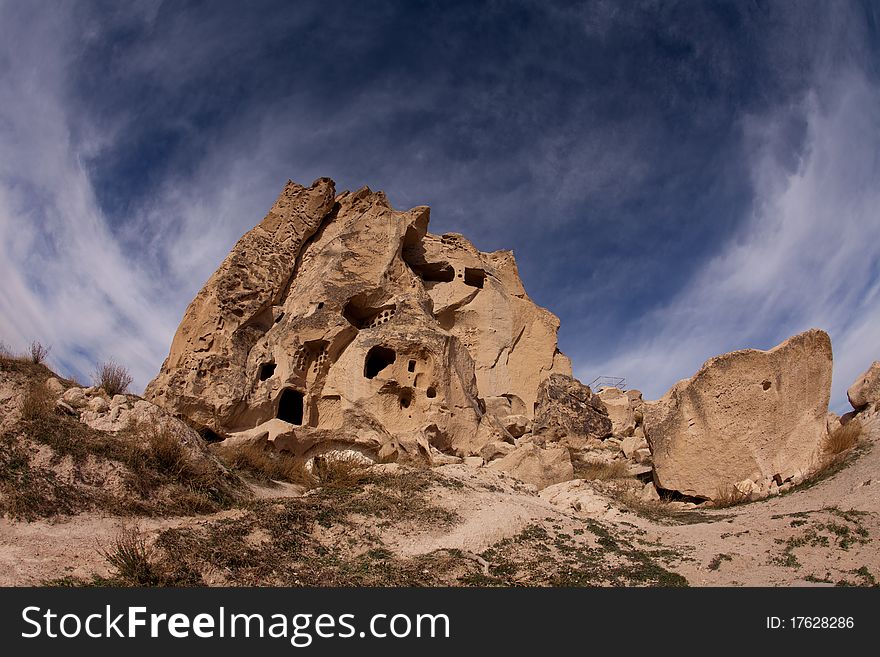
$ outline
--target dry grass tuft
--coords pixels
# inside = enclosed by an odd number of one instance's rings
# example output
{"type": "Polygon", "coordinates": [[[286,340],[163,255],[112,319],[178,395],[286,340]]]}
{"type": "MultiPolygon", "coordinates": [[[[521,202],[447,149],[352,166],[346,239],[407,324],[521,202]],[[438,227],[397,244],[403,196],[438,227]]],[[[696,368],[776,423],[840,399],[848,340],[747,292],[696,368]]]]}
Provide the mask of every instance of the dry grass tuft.
{"type": "Polygon", "coordinates": [[[99,552],[115,570],[115,579],[130,585],[141,586],[155,586],[161,583],[161,577],[152,562],[153,551],[147,546],[145,538],[138,529],[128,527],[121,530],[114,540],[113,544],[110,549],[99,548],[99,552]]]}
{"type": "Polygon", "coordinates": [[[23,419],[27,421],[38,421],[47,418],[52,410],[51,396],[45,385],[34,381],[27,388],[21,400],[20,408],[23,419]]]}
{"type": "Polygon", "coordinates": [[[751,501],[751,494],[743,492],[733,485],[726,485],[718,488],[715,496],[712,500],[712,506],[715,508],[725,508],[745,503],[751,501]]]}
{"type": "Polygon", "coordinates": [[[370,478],[370,474],[366,465],[356,457],[346,456],[327,458],[317,455],[313,461],[312,475],[320,486],[329,488],[346,489],[354,488],[367,482],[370,478]]]}
{"type": "Polygon", "coordinates": [[[305,469],[302,461],[285,452],[281,453],[276,452],[268,445],[263,445],[252,443],[244,443],[236,445],[216,445],[211,447],[212,451],[230,468],[241,471],[259,480],[276,480],[305,485],[310,487],[314,482],[312,477],[305,469]]]}
{"type": "Polygon", "coordinates": [[[162,552],[148,545],[145,535],[137,528],[126,527],[117,535],[109,549],[99,548],[98,551],[113,569],[111,576],[108,580],[95,577],[92,582],[73,582],[79,584],[91,584],[121,586],[181,586],[202,583],[201,578],[183,565],[169,563],[162,552]]]}
{"type": "Polygon", "coordinates": [[[45,347],[39,341],[34,341],[30,344],[29,351],[29,359],[35,364],[43,364],[52,347],[45,347]]]}
{"type": "Polygon", "coordinates": [[[620,460],[608,461],[583,461],[574,463],[575,476],[581,479],[588,480],[598,480],[602,481],[625,478],[629,476],[627,464],[620,460]]]}
{"type": "Polygon", "coordinates": [[[103,388],[111,397],[118,394],[122,394],[127,390],[133,379],[128,370],[128,369],[112,360],[97,364],[94,376],[95,385],[103,388]]]}
{"type": "Polygon", "coordinates": [[[823,446],[823,453],[827,456],[835,456],[847,451],[858,444],[863,432],[863,428],[860,422],[856,419],[852,419],[844,425],[839,426],[829,434],[823,446]]]}

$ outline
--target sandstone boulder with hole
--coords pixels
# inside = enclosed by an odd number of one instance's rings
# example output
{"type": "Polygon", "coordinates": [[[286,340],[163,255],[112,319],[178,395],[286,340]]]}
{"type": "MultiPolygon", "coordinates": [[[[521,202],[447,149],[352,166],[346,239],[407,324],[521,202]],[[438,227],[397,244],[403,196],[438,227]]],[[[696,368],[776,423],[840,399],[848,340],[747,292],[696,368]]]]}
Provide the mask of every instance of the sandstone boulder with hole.
{"type": "Polygon", "coordinates": [[[653,457],[655,481],[658,487],[691,496],[709,499],[749,478],[760,486],[772,480],[785,482],[814,467],[827,434],[826,421],[832,374],[832,353],[830,339],[824,331],[813,329],[797,335],[768,351],[750,349],[728,353],[711,359],[691,378],[677,383],[659,400],[645,403],[645,431],[653,457]]]}
{"type": "MultiPolygon", "coordinates": [[[[386,458],[432,452],[475,457],[488,442],[514,440],[499,419],[522,414],[530,421],[541,382],[551,373],[571,374],[570,361],[556,349],[557,318],[527,298],[511,252],[482,253],[460,234],[428,234],[429,209],[393,210],[383,193],[364,189],[336,194],[333,181],[321,178],[308,187],[289,182],[265,219],[243,236],[188,307],[159,374],[147,387],[144,397],[194,422],[208,438],[253,440],[257,434],[280,448],[308,458],[328,449],[352,449],[386,458]]],[[[527,423],[519,419],[510,425],[518,433],[527,423]]]]}

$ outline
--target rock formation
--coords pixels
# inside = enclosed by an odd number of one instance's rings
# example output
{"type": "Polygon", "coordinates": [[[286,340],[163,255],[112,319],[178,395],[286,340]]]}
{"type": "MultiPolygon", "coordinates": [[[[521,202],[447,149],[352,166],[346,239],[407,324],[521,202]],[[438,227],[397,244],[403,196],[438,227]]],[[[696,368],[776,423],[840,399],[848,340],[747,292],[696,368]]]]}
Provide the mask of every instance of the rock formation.
{"type": "Polygon", "coordinates": [[[868,404],[880,402],[880,361],[874,361],[869,369],[862,373],[850,387],[847,392],[848,398],[853,408],[857,411],[864,409],[868,404]]]}
{"type": "Polygon", "coordinates": [[[774,481],[777,485],[808,472],[827,433],[826,423],[832,371],[832,355],[830,339],[824,331],[814,329],[792,337],[769,351],[747,349],[709,359],[692,378],[678,382],[658,401],[644,403],[645,430],[653,456],[655,480],[657,487],[711,500],[724,490],[749,488],[749,493],[767,490],[774,481]]]}
{"type": "Polygon", "coordinates": [[[336,195],[333,181],[320,178],[307,188],[290,181],[266,217],[239,241],[188,307],[158,377],[147,386],[144,397],[195,422],[210,437],[272,441],[276,447],[305,457],[330,449],[355,449],[372,457],[390,459],[416,455],[436,458],[439,453],[475,455],[490,442],[510,442],[529,428],[540,384],[549,374],[571,375],[570,361],[556,349],[557,317],[534,304],[525,293],[511,251],[481,253],[460,234],[437,236],[427,233],[429,208],[395,211],[382,193],[367,189],[336,195]]]}
{"type": "Polygon", "coordinates": [[[534,433],[545,435],[544,441],[558,440],[564,436],[572,447],[579,448],[591,439],[604,439],[612,434],[612,422],[603,403],[591,390],[572,377],[559,374],[552,374],[544,380],[539,389],[535,408],[534,433]]]}

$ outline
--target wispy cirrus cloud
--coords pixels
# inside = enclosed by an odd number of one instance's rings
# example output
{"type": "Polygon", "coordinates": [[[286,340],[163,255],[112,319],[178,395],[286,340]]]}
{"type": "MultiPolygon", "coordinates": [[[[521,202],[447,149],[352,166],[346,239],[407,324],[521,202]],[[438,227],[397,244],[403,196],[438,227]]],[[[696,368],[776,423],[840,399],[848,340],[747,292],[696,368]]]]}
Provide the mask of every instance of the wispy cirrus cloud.
{"type": "Polygon", "coordinates": [[[737,348],[769,348],[790,335],[816,326],[830,332],[835,352],[834,406],[845,411],[845,389],[873,359],[880,357],[880,185],[880,89],[859,73],[851,72],[829,81],[821,93],[809,93],[798,106],[773,115],[745,117],[742,125],[749,150],[755,197],[750,217],[715,257],[708,261],[683,290],[655,312],[634,319],[621,336],[622,349],[608,358],[586,357],[580,364],[581,371],[620,373],[655,398],[677,379],[691,375],[707,357],[737,348]],[[804,142],[794,161],[786,144],[793,130],[806,132],[804,142]]]}

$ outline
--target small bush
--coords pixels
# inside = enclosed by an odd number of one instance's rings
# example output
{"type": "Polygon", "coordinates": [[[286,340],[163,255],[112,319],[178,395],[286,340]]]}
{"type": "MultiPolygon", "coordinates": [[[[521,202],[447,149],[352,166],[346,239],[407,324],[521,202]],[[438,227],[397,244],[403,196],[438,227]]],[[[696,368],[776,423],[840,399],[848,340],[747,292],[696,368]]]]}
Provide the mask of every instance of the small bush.
{"type": "Polygon", "coordinates": [[[628,468],[626,463],[620,460],[608,461],[588,461],[575,463],[575,473],[576,477],[586,480],[608,480],[624,478],[628,476],[628,468]]]}
{"type": "Polygon", "coordinates": [[[21,410],[22,418],[27,421],[38,421],[46,418],[50,413],[52,408],[50,394],[45,385],[33,381],[30,386],[26,389],[21,401],[21,410]]]}
{"type": "Polygon", "coordinates": [[[828,456],[834,456],[842,453],[853,447],[858,443],[863,431],[862,425],[858,420],[852,419],[844,425],[839,426],[830,432],[823,446],[823,452],[828,456]]]}
{"type": "Polygon", "coordinates": [[[37,341],[33,341],[29,348],[29,354],[31,361],[35,364],[43,364],[52,347],[46,347],[37,341]]]}
{"type": "Polygon", "coordinates": [[[97,364],[94,375],[95,385],[103,388],[108,395],[113,396],[118,394],[122,394],[126,391],[133,380],[128,369],[112,360],[97,364]]]}
{"type": "Polygon", "coordinates": [[[13,359],[13,353],[5,342],[0,341],[0,359],[13,359]]]}

